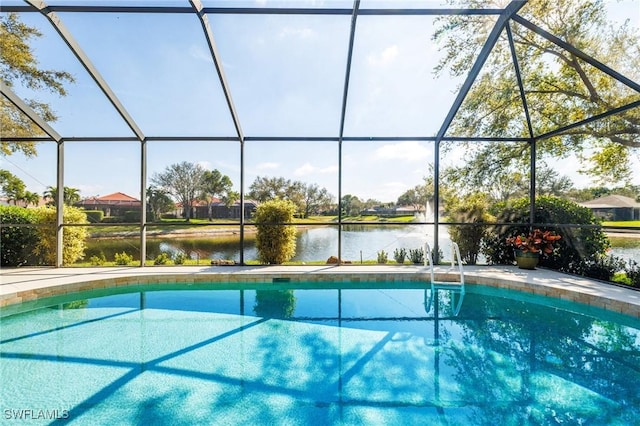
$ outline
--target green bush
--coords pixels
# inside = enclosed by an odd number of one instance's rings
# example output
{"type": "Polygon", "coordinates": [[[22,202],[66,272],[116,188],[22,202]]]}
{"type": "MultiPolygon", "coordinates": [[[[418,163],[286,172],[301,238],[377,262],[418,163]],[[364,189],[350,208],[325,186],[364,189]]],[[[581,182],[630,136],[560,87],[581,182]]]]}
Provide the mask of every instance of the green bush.
{"type": "Polygon", "coordinates": [[[403,264],[407,255],[406,249],[402,248],[396,248],[394,251],[394,257],[395,261],[399,264],[403,264]]]}
{"type": "Polygon", "coordinates": [[[592,278],[607,281],[612,281],[615,274],[621,271],[624,271],[626,265],[623,259],[613,256],[599,255],[595,255],[580,262],[579,269],[573,272],[575,273],[592,278]]]}
{"type": "MultiPolygon", "coordinates": [[[[585,227],[565,226],[535,226],[543,231],[548,230],[555,231],[563,238],[556,242],[556,248],[552,254],[540,258],[539,266],[570,273],[583,274],[586,268],[585,264],[591,262],[597,255],[605,255],[609,242],[605,234],[600,227],[592,225],[599,225],[599,221],[589,209],[568,200],[552,197],[543,196],[536,199],[535,224],[556,224],[585,225],[585,227]]],[[[527,197],[508,204],[503,202],[493,206],[492,211],[497,223],[508,223],[504,225],[492,227],[490,235],[485,239],[482,250],[489,263],[500,264],[513,264],[514,259],[513,249],[505,244],[506,238],[519,234],[526,233],[530,230],[527,225],[509,225],[509,223],[528,223],[530,203],[527,197]]]]}
{"type": "Polygon", "coordinates": [[[102,223],[124,223],[124,218],[121,216],[107,216],[102,219],[102,223]]]}
{"type": "Polygon", "coordinates": [[[135,210],[131,211],[125,211],[124,215],[123,220],[126,223],[135,223],[140,222],[141,218],[141,211],[139,210],[135,210]]]}
{"type": "Polygon", "coordinates": [[[388,261],[388,257],[387,253],[383,250],[382,250],[377,253],[377,263],[380,264],[386,264],[388,261]]]}
{"type": "MultiPolygon", "coordinates": [[[[42,257],[44,261],[47,265],[55,265],[57,254],[56,246],[57,238],[56,227],[57,209],[54,207],[47,206],[33,209],[39,224],[46,225],[37,228],[38,241],[35,248],[34,253],[42,257]]],[[[62,265],[69,265],[83,258],[86,247],[85,241],[88,235],[87,227],[83,226],[65,226],[63,229],[63,252],[62,265]]],[[[86,215],[82,209],[75,207],[63,206],[63,222],[66,224],[88,224],[86,215]]]]}
{"type": "Polygon", "coordinates": [[[184,264],[187,259],[189,259],[189,257],[183,252],[178,252],[174,257],[174,262],[176,265],[180,265],[184,264]]]}
{"type": "Polygon", "coordinates": [[[164,265],[168,263],[170,259],[170,258],[166,252],[161,252],[154,260],[154,265],[164,265]]]}
{"type": "Polygon", "coordinates": [[[294,227],[290,225],[283,225],[283,223],[289,223],[293,220],[296,210],[296,206],[292,202],[285,200],[269,200],[259,205],[256,210],[255,219],[257,229],[256,240],[259,261],[266,264],[280,264],[289,260],[295,255],[296,243],[296,232],[294,227]]]}
{"type": "Polygon", "coordinates": [[[133,262],[133,257],[130,255],[123,251],[122,253],[116,253],[114,257],[115,263],[117,265],[128,265],[133,262]]]}
{"type": "MultiPolygon", "coordinates": [[[[19,266],[36,263],[32,252],[37,242],[37,235],[35,227],[19,226],[4,226],[0,228],[0,266],[19,266]]],[[[27,209],[15,206],[0,206],[0,223],[7,224],[15,224],[26,225],[35,223],[37,219],[34,214],[32,209],[27,209]]]]}
{"type": "Polygon", "coordinates": [[[86,214],[88,222],[91,223],[99,223],[103,221],[104,217],[104,212],[100,210],[84,210],[85,215],[86,214]]]}
{"type": "Polygon", "coordinates": [[[421,247],[416,249],[410,249],[409,254],[409,258],[412,263],[417,264],[423,264],[424,262],[424,251],[421,247]]]}
{"type": "Polygon", "coordinates": [[[495,219],[488,213],[489,203],[486,194],[474,193],[460,199],[455,199],[449,200],[447,211],[449,221],[459,223],[467,223],[471,225],[449,225],[448,231],[452,241],[458,244],[460,251],[461,260],[467,264],[471,265],[475,265],[479,254],[482,248],[482,243],[488,234],[489,230],[489,225],[478,225],[482,223],[492,222],[495,219]]]}
{"type": "Polygon", "coordinates": [[[97,255],[92,255],[89,259],[91,265],[96,266],[100,266],[105,264],[106,262],[106,257],[104,253],[105,252],[101,252],[97,255]]]}
{"type": "Polygon", "coordinates": [[[628,267],[625,268],[627,278],[630,280],[630,285],[633,287],[640,288],[640,264],[634,260],[629,260],[628,267]]]}

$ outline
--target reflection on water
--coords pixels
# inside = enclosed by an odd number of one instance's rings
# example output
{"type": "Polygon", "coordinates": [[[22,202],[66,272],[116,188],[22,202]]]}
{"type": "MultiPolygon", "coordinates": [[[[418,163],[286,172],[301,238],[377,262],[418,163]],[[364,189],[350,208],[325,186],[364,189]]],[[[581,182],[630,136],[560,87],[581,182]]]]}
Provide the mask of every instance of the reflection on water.
{"type": "MultiPolygon", "coordinates": [[[[433,233],[430,227],[421,225],[415,226],[381,226],[347,225],[342,230],[342,259],[355,262],[376,260],[378,251],[384,250],[392,260],[394,249],[404,248],[408,250],[423,247],[426,241],[433,246],[433,233]]],[[[201,259],[205,264],[211,259],[225,259],[240,260],[240,239],[238,235],[232,237],[216,238],[147,238],[147,259],[153,259],[163,251],[173,255],[179,252],[186,253],[193,259],[201,259]]],[[[316,227],[301,230],[297,233],[296,254],[292,260],[301,262],[322,261],[338,254],[338,227],[316,227]]],[[[107,259],[113,259],[115,254],[124,251],[138,257],[140,244],[138,237],[129,239],[113,239],[89,240],[85,258],[104,253],[107,259]]],[[[640,239],[626,239],[625,246],[621,246],[613,239],[613,255],[627,259],[640,259],[640,239]]],[[[445,262],[451,259],[449,238],[446,226],[440,226],[439,243],[445,262]]],[[[256,260],[257,256],[254,239],[252,235],[245,238],[244,260],[256,260]]]]}

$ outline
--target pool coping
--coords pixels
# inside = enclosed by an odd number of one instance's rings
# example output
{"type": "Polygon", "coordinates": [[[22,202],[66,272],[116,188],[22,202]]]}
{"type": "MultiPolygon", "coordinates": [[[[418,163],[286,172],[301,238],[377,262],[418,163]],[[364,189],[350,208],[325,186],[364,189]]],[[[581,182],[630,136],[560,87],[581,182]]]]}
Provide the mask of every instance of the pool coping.
{"type": "MultiPolygon", "coordinates": [[[[294,282],[311,282],[342,281],[357,282],[430,281],[430,271],[427,267],[412,265],[301,265],[297,266],[167,266],[137,267],[81,268],[3,268],[0,272],[0,309],[25,302],[83,291],[148,284],[174,284],[179,282],[196,285],[200,283],[233,282],[263,283],[270,282],[275,278],[284,278],[294,282]]],[[[492,266],[464,266],[465,283],[472,285],[479,284],[500,288],[505,288],[577,302],[640,318],[640,291],[582,277],[565,274],[545,269],[523,270],[513,266],[496,265],[492,266]]],[[[435,266],[435,281],[455,284],[459,279],[459,273],[447,266],[435,266]]]]}

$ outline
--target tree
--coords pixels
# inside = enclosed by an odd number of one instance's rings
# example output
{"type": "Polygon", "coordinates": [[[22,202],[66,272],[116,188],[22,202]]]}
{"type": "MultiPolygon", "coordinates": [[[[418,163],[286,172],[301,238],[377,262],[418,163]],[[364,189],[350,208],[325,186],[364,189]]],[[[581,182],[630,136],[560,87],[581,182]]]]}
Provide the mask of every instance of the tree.
{"type": "Polygon", "coordinates": [[[363,205],[361,200],[356,196],[350,194],[346,194],[348,195],[343,196],[341,202],[342,214],[345,216],[355,216],[359,215],[362,210],[363,205]]]}
{"type": "Polygon", "coordinates": [[[151,182],[162,190],[171,195],[183,206],[185,220],[189,223],[191,216],[193,202],[202,191],[204,187],[204,179],[205,171],[200,165],[183,161],[183,162],[170,165],[161,173],[155,173],[151,182]]]}
{"type": "MultiPolygon", "coordinates": [[[[9,88],[19,83],[31,89],[46,89],[61,96],[66,96],[65,83],[74,81],[73,77],[68,72],[52,70],[43,70],[38,68],[38,62],[29,44],[31,40],[42,35],[36,28],[28,26],[21,22],[17,14],[13,13],[0,15],[0,77],[9,88]]],[[[0,97],[0,126],[4,136],[25,137],[42,134],[41,130],[29,119],[22,114],[4,97],[0,97]]],[[[0,144],[0,154],[5,155],[10,155],[16,152],[20,152],[28,157],[34,156],[38,153],[34,142],[10,142],[2,140],[0,144]]],[[[50,122],[56,121],[57,117],[48,104],[28,99],[24,101],[39,114],[45,121],[50,122]]]]}
{"type": "Polygon", "coordinates": [[[328,210],[333,201],[333,197],[325,188],[321,188],[316,184],[307,184],[300,181],[294,181],[288,180],[282,177],[273,177],[271,178],[258,176],[251,185],[248,196],[256,201],[263,202],[268,200],[277,199],[289,200],[296,205],[298,213],[303,217],[307,217],[311,214],[317,214],[324,210],[328,210]]]}
{"type": "Polygon", "coordinates": [[[321,212],[329,210],[333,201],[333,197],[325,188],[321,188],[316,184],[303,185],[302,215],[305,219],[311,215],[320,214],[321,212]]]}
{"type": "Polygon", "coordinates": [[[175,207],[174,203],[166,192],[161,189],[150,186],[147,190],[147,203],[148,207],[152,213],[154,218],[160,219],[162,214],[162,213],[173,210],[175,207]]]}
{"type": "Polygon", "coordinates": [[[458,244],[462,261],[470,265],[475,265],[482,246],[482,242],[488,233],[489,226],[481,224],[491,222],[495,220],[488,212],[491,201],[487,193],[476,193],[468,194],[461,198],[453,196],[447,200],[445,213],[448,217],[447,219],[451,222],[461,223],[464,225],[449,225],[448,230],[452,240],[458,244]]]}
{"type": "MultiPolygon", "coordinates": [[[[516,23],[510,23],[529,110],[531,114],[535,135],[541,135],[565,125],[571,124],[637,100],[638,93],[608,76],[564,49],[516,23]]],[[[616,27],[607,24],[604,0],[581,1],[569,0],[530,0],[520,12],[525,18],[538,23],[547,31],[583,51],[606,59],[607,65],[624,75],[636,75],[640,65],[640,37],[627,24],[616,27]]],[[[460,136],[480,136],[530,137],[524,119],[522,103],[516,82],[513,64],[506,33],[503,33],[466,98],[448,132],[460,136]]],[[[562,135],[542,140],[537,146],[537,156],[563,158],[576,153],[583,162],[585,174],[601,180],[627,181],[631,175],[630,162],[632,155],[640,150],[640,109],[636,108],[567,131],[562,135]]],[[[442,42],[443,58],[436,68],[438,74],[448,69],[453,76],[464,76],[493,25],[487,18],[452,15],[438,19],[439,26],[433,36],[434,40],[442,42]]],[[[529,145],[524,143],[467,144],[467,162],[465,166],[469,174],[487,186],[486,179],[499,173],[510,174],[512,166],[524,171],[528,161],[529,145]]],[[[468,7],[485,7],[493,3],[488,0],[456,0],[455,3],[468,7]]]]}
{"type": "Polygon", "coordinates": [[[258,258],[262,263],[271,264],[280,264],[285,262],[292,258],[295,254],[296,243],[295,236],[295,229],[292,225],[284,225],[293,221],[296,207],[292,202],[287,200],[276,199],[274,200],[269,200],[259,205],[256,210],[255,219],[257,229],[256,240],[256,245],[258,252],[258,258]]]}
{"type": "Polygon", "coordinates": [[[203,177],[203,185],[201,198],[207,201],[208,205],[208,218],[210,222],[212,219],[212,206],[213,200],[216,196],[225,197],[232,189],[232,181],[228,176],[222,175],[219,171],[214,169],[213,171],[205,170],[203,177]]]}
{"type": "MultiPolygon", "coordinates": [[[[81,197],[79,191],[79,189],[65,186],[63,190],[63,201],[64,205],[71,206],[80,201],[81,197]]],[[[49,206],[56,206],[57,202],[57,187],[52,186],[48,186],[46,191],[43,193],[43,197],[48,200],[46,204],[49,206]]]]}
{"type": "Polygon", "coordinates": [[[37,206],[40,200],[40,198],[38,194],[26,190],[26,186],[22,180],[8,171],[6,170],[0,170],[0,193],[6,197],[8,202],[13,201],[14,205],[16,205],[20,202],[24,203],[24,207],[31,205],[37,206]]]}
{"type": "Polygon", "coordinates": [[[259,202],[263,202],[274,199],[286,199],[288,190],[291,186],[291,181],[287,180],[282,177],[262,177],[258,176],[250,186],[248,195],[250,198],[259,202]]]}
{"type": "MultiPolygon", "coordinates": [[[[34,250],[35,255],[42,256],[47,265],[55,265],[57,252],[56,247],[56,220],[57,216],[56,209],[48,206],[34,209],[37,218],[36,222],[48,226],[37,227],[38,241],[34,250]]],[[[65,226],[63,229],[63,254],[62,265],[69,265],[78,260],[83,258],[86,247],[85,241],[88,234],[87,226],[65,226]]],[[[63,220],[65,224],[87,224],[88,222],[86,215],[82,209],[69,206],[63,206],[63,220]]]]}
{"type": "Polygon", "coordinates": [[[25,185],[22,180],[6,170],[0,170],[0,192],[6,197],[8,202],[12,202],[17,206],[17,201],[21,200],[24,196],[25,190],[25,185]]]}

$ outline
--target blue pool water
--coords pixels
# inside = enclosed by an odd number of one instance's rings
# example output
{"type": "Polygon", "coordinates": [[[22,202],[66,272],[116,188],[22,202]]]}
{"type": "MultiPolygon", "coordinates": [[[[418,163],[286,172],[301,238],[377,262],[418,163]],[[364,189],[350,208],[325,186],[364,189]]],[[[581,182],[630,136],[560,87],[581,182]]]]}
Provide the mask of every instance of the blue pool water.
{"type": "Polygon", "coordinates": [[[461,294],[440,288],[428,313],[424,303],[431,291],[415,288],[417,283],[376,283],[355,288],[290,289],[286,285],[264,284],[263,290],[247,287],[202,290],[174,285],[169,292],[150,286],[143,292],[110,295],[90,294],[78,302],[56,300],[57,305],[6,315],[0,321],[0,423],[18,424],[17,417],[34,424],[118,425],[122,424],[185,425],[199,424],[360,425],[426,424],[431,425],[497,425],[550,424],[637,425],[640,417],[640,321],[563,301],[480,286],[468,286],[459,311],[455,310],[461,294]]]}

